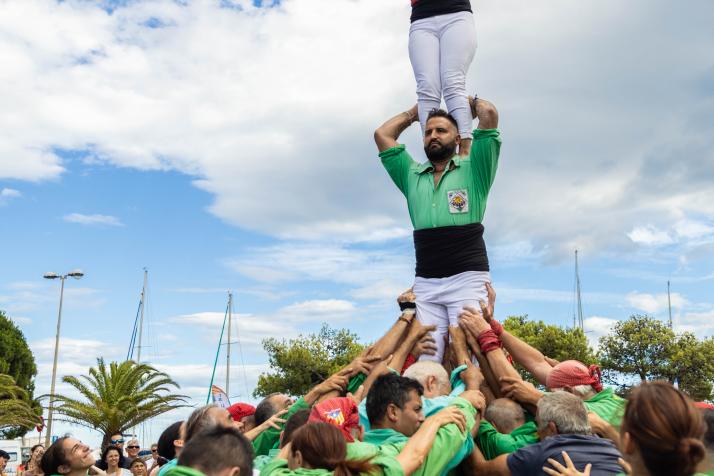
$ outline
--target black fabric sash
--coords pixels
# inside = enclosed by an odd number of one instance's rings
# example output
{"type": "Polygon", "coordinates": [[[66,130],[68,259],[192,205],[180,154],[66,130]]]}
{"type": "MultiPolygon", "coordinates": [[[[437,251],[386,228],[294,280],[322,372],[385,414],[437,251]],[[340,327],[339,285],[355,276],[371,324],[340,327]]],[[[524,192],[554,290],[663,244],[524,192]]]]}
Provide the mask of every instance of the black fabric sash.
{"type": "Polygon", "coordinates": [[[466,225],[441,227],[418,230],[413,232],[416,258],[416,276],[426,278],[442,278],[468,271],[489,271],[489,266],[485,242],[483,238],[484,228],[480,222],[466,225]]]}

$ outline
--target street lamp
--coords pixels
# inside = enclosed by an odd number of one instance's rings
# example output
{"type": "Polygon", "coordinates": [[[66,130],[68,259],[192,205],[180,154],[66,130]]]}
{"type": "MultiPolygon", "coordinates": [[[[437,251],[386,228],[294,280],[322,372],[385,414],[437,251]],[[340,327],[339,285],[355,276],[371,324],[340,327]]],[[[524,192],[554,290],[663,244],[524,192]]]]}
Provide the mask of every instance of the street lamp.
{"type": "Polygon", "coordinates": [[[56,376],[58,357],[61,318],[62,312],[63,299],[64,281],[68,277],[79,279],[85,275],[81,270],[76,269],[66,274],[62,275],[51,272],[46,273],[42,276],[46,279],[60,279],[61,283],[59,307],[56,332],[56,338],[54,352],[54,357],[52,375],[48,413],[48,419],[46,432],[45,447],[50,447],[51,440],[53,417],[53,407],[55,391],[56,376]]]}

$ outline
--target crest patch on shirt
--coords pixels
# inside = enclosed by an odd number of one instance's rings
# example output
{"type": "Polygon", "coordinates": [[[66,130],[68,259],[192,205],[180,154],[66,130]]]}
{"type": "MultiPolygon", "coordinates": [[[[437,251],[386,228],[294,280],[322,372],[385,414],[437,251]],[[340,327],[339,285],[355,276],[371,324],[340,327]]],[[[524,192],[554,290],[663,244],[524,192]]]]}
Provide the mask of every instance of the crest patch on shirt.
{"type": "Polygon", "coordinates": [[[460,190],[453,190],[447,192],[447,196],[449,205],[449,209],[450,213],[467,213],[469,209],[468,196],[467,190],[462,189],[460,190]]]}

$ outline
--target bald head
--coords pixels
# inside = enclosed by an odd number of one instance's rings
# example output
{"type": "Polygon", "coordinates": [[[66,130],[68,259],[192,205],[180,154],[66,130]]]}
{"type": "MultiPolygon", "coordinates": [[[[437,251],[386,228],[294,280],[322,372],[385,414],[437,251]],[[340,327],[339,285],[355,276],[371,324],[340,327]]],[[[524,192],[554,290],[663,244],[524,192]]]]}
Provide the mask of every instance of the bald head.
{"type": "Polygon", "coordinates": [[[525,423],[525,413],[523,409],[519,404],[508,398],[500,398],[491,402],[485,412],[485,418],[496,428],[499,433],[508,434],[525,423]]]}

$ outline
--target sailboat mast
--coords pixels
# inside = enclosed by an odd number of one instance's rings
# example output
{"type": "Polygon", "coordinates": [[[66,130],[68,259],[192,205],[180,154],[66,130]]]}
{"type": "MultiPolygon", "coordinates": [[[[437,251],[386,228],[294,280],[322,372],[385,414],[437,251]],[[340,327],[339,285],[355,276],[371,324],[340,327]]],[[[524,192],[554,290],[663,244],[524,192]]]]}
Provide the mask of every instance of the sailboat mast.
{"type": "Polygon", "coordinates": [[[670,282],[669,279],[667,283],[668,297],[668,302],[669,322],[669,326],[671,330],[673,327],[672,314],[671,299],[670,286],[670,282]]]}
{"type": "Polygon", "coordinates": [[[228,334],[227,340],[226,365],[226,386],[225,391],[227,396],[229,396],[230,377],[231,355],[231,334],[232,312],[232,301],[233,297],[232,292],[228,291],[228,334]]]}
{"type": "Polygon", "coordinates": [[[584,327],[582,306],[581,295],[581,290],[579,274],[578,257],[578,251],[576,248],[575,253],[575,262],[576,284],[577,312],[577,325],[582,331],[584,327]]]}
{"type": "Polygon", "coordinates": [[[146,291],[148,275],[148,269],[144,267],[144,277],[142,290],[141,297],[140,318],[138,334],[137,362],[137,363],[141,363],[141,359],[142,339],[143,331],[144,313],[146,301],[146,291]]]}

